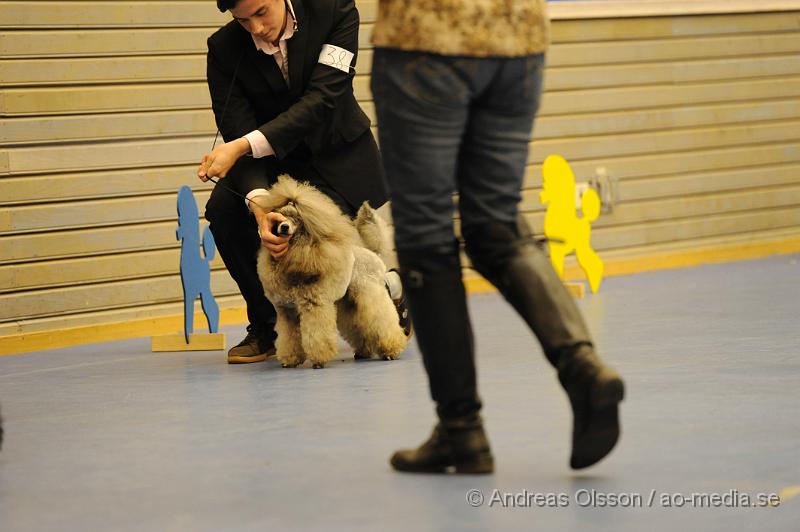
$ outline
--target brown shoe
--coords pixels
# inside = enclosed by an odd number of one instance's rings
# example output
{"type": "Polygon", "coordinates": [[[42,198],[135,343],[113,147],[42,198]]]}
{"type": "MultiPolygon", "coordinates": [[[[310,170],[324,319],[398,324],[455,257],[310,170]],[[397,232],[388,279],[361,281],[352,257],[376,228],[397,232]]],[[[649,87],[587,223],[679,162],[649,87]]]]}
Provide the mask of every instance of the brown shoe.
{"type": "Polygon", "coordinates": [[[242,364],[260,362],[264,361],[268,358],[275,356],[276,352],[274,344],[275,333],[271,332],[266,333],[252,325],[248,325],[246,337],[238,344],[229,350],[228,355],[228,364],[242,364]]]}

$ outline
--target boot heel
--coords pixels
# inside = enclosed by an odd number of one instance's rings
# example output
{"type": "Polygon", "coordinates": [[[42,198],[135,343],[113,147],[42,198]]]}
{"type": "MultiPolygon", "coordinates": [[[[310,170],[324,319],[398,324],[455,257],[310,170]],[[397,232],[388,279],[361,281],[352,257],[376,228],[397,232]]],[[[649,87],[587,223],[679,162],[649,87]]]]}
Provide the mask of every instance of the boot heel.
{"type": "Polygon", "coordinates": [[[485,452],[473,457],[466,461],[456,462],[453,467],[453,472],[457,474],[491,474],[494,470],[494,462],[492,454],[489,452],[485,452]]]}
{"type": "Polygon", "coordinates": [[[594,385],[591,392],[591,403],[594,410],[602,410],[614,406],[619,403],[624,399],[624,384],[622,380],[618,375],[613,377],[599,382],[594,385]]]}

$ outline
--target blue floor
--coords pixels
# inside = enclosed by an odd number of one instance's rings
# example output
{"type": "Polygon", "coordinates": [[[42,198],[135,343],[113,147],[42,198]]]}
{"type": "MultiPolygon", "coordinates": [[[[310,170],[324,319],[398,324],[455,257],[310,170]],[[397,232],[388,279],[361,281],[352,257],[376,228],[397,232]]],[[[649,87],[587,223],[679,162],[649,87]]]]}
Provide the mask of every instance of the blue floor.
{"type": "MultiPolygon", "coordinates": [[[[628,388],[622,411],[623,435],[620,445],[605,461],[581,474],[568,469],[570,419],[567,401],[531,334],[497,294],[474,295],[469,302],[477,337],[480,384],[486,421],[497,464],[496,474],[486,477],[409,476],[391,472],[387,460],[394,448],[419,444],[435,421],[416,345],[397,361],[353,362],[346,350],[325,370],[283,369],[275,362],[229,367],[220,352],[150,354],[148,339],[108,343],[0,358],[0,391],[7,438],[0,459],[0,529],[4,531],[285,531],[289,530],[356,531],[574,530],[581,531],[800,530],[800,324],[800,255],[607,279],[600,292],[579,302],[604,357],[624,375],[628,388]],[[664,507],[666,496],[678,505],[693,493],[721,494],[725,505],[735,495],[740,507],[664,507]],[[743,508],[739,497],[782,493],[779,507],[743,508]],[[504,492],[520,497],[516,509],[491,502],[504,492]],[[465,497],[475,488],[485,495],[482,507],[470,507],[465,497]],[[537,507],[536,493],[551,499],[552,507],[537,507]],[[616,496],[620,507],[599,507],[616,496]],[[588,499],[593,489],[598,501],[594,507],[588,499]]],[[[227,328],[229,344],[243,335],[243,327],[227,328]]]]}

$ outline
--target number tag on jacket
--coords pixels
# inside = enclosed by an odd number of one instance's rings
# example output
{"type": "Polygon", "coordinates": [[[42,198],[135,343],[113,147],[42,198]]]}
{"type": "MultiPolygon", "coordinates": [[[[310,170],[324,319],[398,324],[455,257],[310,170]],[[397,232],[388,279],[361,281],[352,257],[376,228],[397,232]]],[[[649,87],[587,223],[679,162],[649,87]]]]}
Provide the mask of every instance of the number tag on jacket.
{"type": "Polygon", "coordinates": [[[345,49],[329,44],[324,44],[321,51],[318,62],[338,69],[348,74],[351,68],[355,70],[351,65],[354,55],[354,54],[345,49]]]}

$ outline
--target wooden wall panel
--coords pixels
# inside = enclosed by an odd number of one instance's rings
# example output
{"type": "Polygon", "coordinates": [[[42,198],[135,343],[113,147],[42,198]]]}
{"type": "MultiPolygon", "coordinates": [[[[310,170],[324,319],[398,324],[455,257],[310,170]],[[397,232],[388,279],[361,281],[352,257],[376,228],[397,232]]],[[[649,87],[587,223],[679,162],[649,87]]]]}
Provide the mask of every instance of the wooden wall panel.
{"type": "MultiPolygon", "coordinates": [[[[0,331],[3,335],[180,313],[179,245],[175,238],[175,191],[185,183],[194,188],[201,210],[211,188],[193,178],[198,159],[211,145],[215,129],[204,78],[206,37],[230,18],[208,1],[0,1],[0,331]]],[[[541,229],[544,211],[539,202],[541,162],[551,153],[563,154],[572,164],[579,181],[587,181],[603,166],[617,185],[617,205],[594,225],[593,243],[599,251],[615,257],[768,235],[800,233],[800,11],[771,13],[574,20],[554,19],[542,105],[532,139],[521,208],[536,230],[541,229]]],[[[362,17],[356,96],[374,122],[369,79],[373,54],[369,41],[377,5],[375,0],[358,0],[362,17]]],[[[218,256],[213,263],[213,283],[222,308],[243,304],[218,256]]]]}

